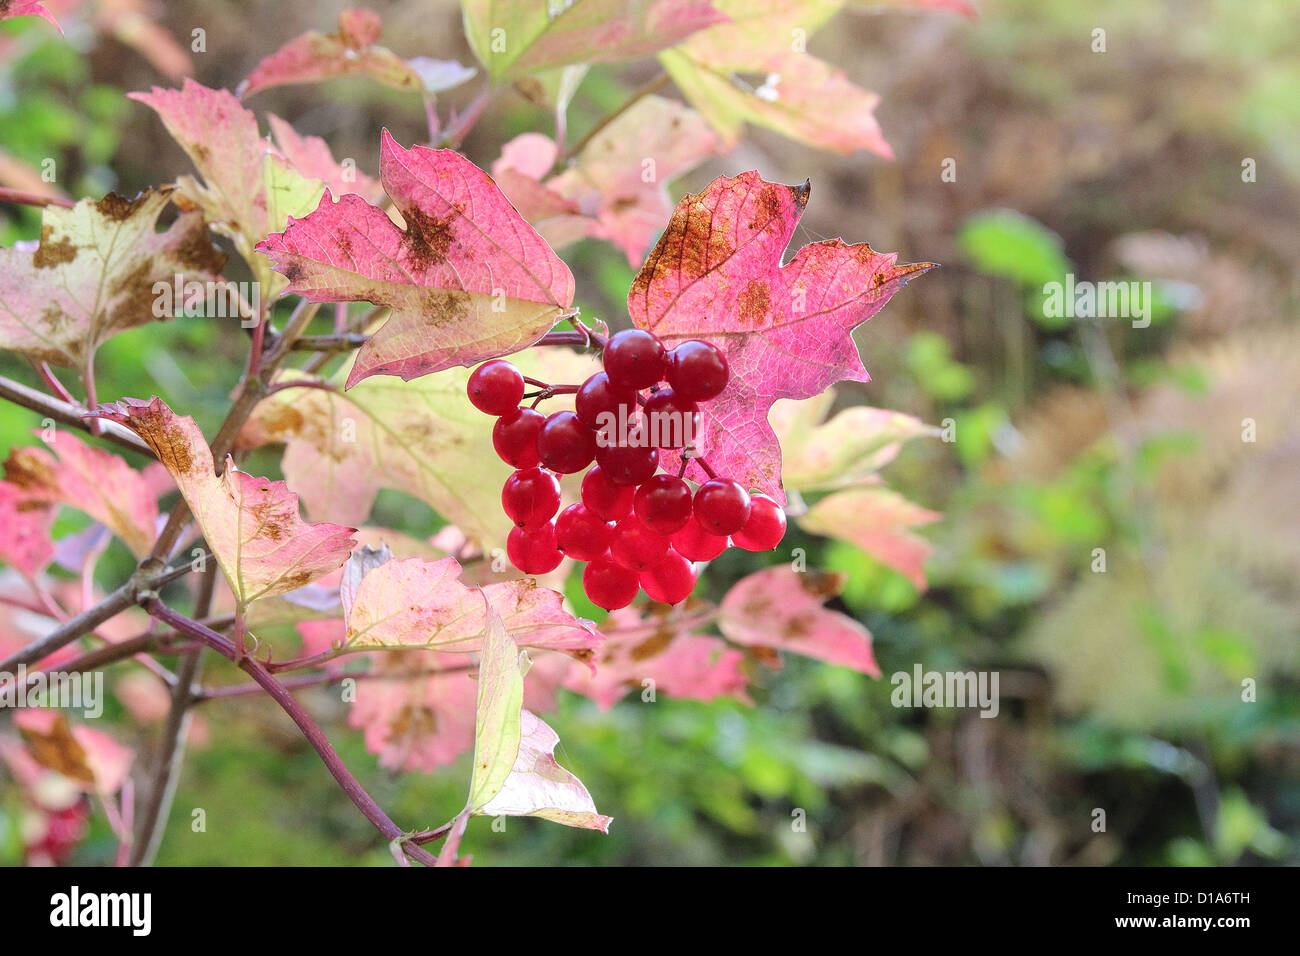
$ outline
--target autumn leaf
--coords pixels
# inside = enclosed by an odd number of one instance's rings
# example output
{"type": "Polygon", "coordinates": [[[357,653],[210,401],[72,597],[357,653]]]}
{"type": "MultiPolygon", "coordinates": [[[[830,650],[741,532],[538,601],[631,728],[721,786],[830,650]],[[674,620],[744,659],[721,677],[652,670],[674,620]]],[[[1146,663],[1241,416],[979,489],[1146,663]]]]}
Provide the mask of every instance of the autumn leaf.
{"type": "Polygon", "coordinates": [[[340,13],[338,31],[328,34],[315,30],[301,34],[261,61],[235,92],[241,100],[260,90],[279,85],[306,83],[347,75],[362,75],[395,89],[434,92],[449,89],[471,78],[477,71],[460,65],[421,58],[406,60],[384,47],[375,45],[383,28],[380,17],[371,11],[347,9],[340,13]]]}
{"type": "Polygon", "coordinates": [[[294,590],[340,566],[352,552],[354,529],[332,524],[306,524],[299,515],[297,495],[290,492],[284,482],[255,477],[236,470],[230,458],[221,477],[216,475],[210,449],[192,418],[176,416],[159,398],[145,402],[129,399],[103,406],[96,414],[130,428],[146,442],[174,478],[240,604],[294,590]]]}
{"type": "Polygon", "coordinates": [[[48,504],[30,499],[24,490],[9,481],[2,481],[0,485],[0,560],[30,580],[43,572],[53,558],[56,551],[50,534],[56,512],[48,504]]]}
{"type": "Polygon", "coordinates": [[[797,572],[786,566],[776,566],[747,576],[731,587],[719,606],[718,627],[727,639],[742,645],[783,650],[850,667],[876,677],[881,675],[873,654],[870,632],[853,618],[821,606],[839,592],[844,582],[843,576],[814,571],[797,572]]]}
{"type": "Polygon", "coordinates": [[[165,282],[170,289],[176,274],[202,281],[215,280],[224,266],[226,257],[213,246],[200,215],[184,212],[165,230],[157,231],[158,217],[169,201],[169,192],[148,190],[130,201],[111,193],[97,202],[85,198],[70,209],[47,206],[42,213],[41,240],[0,250],[0,348],[19,351],[36,359],[86,370],[100,344],[119,332],[170,316],[156,314],[155,282],[165,282]]]}
{"type": "Polygon", "coordinates": [[[82,725],[71,726],[61,712],[43,708],[18,710],[14,720],[30,755],[36,763],[69,779],[85,791],[111,795],[120,790],[127,777],[134,758],[133,752],[105,733],[82,725]]]}
{"type": "Polygon", "coordinates": [[[381,146],[381,180],[406,224],[398,228],[384,211],[350,195],[333,202],[323,198],[317,210],[257,245],[290,280],[290,290],[314,301],[368,301],[391,308],[393,314],[359,351],[347,383],[349,387],[374,374],[398,375],[404,380],[524,349],[548,331],[572,302],[574,287],[572,273],[511,205],[488,175],[454,151],[400,147],[385,129],[381,146]]]}
{"type": "Polygon", "coordinates": [[[942,515],[914,503],[881,484],[869,484],[832,493],[816,502],[796,522],[810,533],[844,540],[860,548],[881,562],[905,575],[919,591],[926,588],[924,564],[934,548],[928,541],[913,533],[912,529],[938,520],[942,515]]]}
{"type": "Polygon", "coordinates": [[[43,18],[63,34],[63,31],[50,12],[37,0],[9,0],[0,4],[0,21],[21,16],[31,15],[43,18]]]}
{"type": "Polygon", "coordinates": [[[556,763],[553,753],[560,739],[550,727],[523,707],[523,677],[520,652],[507,633],[501,620],[489,609],[483,634],[483,652],[479,672],[473,776],[466,808],[470,813],[495,816],[536,816],[569,826],[597,829],[607,833],[612,818],[599,814],[588,791],[579,780],[556,763]]]}
{"type": "Polygon", "coordinates": [[[274,114],[266,114],[277,147],[287,163],[305,179],[322,181],[336,197],[350,192],[355,193],[370,201],[375,201],[382,196],[382,187],[377,180],[357,170],[354,162],[348,161],[341,163],[334,160],[328,145],[319,137],[301,135],[290,124],[274,114]]]}
{"type": "Polygon", "coordinates": [[[511,80],[572,63],[613,62],[651,55],[678,42],[697,31],[725,19],[708,0],[572,0],[560,6],[531,0],[463,0],[464,26],[470,45],[493,79],[511,80]]]}
{"type": "MultiPolygon", "coordinates": [[[[452,556],[431,562],[416,558],[386,561],[367,570],[347,599],[345,645],[350,649],[425,649],[464,652],[479,650],[484,627],[485,600],[511,637],[519,645],[553,650],[582,651],[597,647],[600,639],[591,622],[576,618],[562,608],[563,596],[526,578],[489,584],[480,589],[467,587],[460,580],[462,567],[452,556]]],[[[365,561],[364,552],[358,552],[351,561],[365,561]]]]}
{"type": "Polygon", "coordinates": [[[59,457],[38,448],[15,448],[4,465],[7,481],[21,488],[29,500],[64,504],[82,510],[119,537],[138,559],[149,554],[156,536],[158,515],[156,490],[142,473],[133,469],[119,456],[86,444],[68,432],[63,430],[50,443],[59,457]]]}
{"type": "Polygon", "coordinates": [[[303,215],[319,203],[325,184],[302,175],[260,135],[255,115],[244,107],[229,91],[210,89],[187,78],[179,91],[154,87],[151,93],[128,93],[128,97],[155,109],[170,134],[185,151],[202,177],[202,184],[185,175],[176,182],[183,196],[201,210],[215,231],[230,237],[261,285],[261,295],[269,300],[280,293],[284,280],[274,276],[266,259],[254,253],[254,246],[271,233],[282,229],[290,215],[303,215]]]}
{"type": "Polygon", "coordinates": [[[838,238],[803,246],[786,265],[781,261],[808,200],[809,185],[795,187],[765,182],[753,171],[733,178],[719,177],[700,193],[684,197],[632,285],[627,304],[634,324],[655,333],[670,347],[685,339],[704,338],[724,350],[732,373],[726,389],[710,403],[695,445],[715,470],[784,502],[780,447],[767,415],[777,399],[804,399],[819,393],[838,380],[869,380],[851,334],[853,329],[876,313],[906,282],[934,267],[932,263],[896,265],[897,254],[877,254],[865,243],[848,245],[838,238]]]}
{"type": "Polygon", "coordinates": [[[717,6],[730,20],[695,34],[683,43],[660,54],[661,63],[686,98],[708,119],[729,149],[740,139],[745,122],[765,126],[802,143],[843,153],[865,149],[891,159],[893,154],[872,114],[880,97],[853,84],[843,71],[798,49],[791,49],[793,35],[805,38],[821,26],[842,6],[842,0],[717,0],[717,6]]]}

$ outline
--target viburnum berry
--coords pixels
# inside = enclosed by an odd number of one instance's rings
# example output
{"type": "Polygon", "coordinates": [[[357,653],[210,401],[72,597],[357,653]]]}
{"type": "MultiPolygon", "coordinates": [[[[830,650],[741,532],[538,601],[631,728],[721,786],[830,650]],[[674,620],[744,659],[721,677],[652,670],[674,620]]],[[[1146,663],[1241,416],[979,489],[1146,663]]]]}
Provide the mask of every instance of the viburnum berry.
{"type": "Polygon", "coordinates": [[[596,453],[596,439],[592,431],[580,421],[573,411],[560,411],[546,418],[537,435],[536,442],[539,459],[544,466],[560,474],[578,473],[592,463],[596,453]]]}
{"type": "Polygon", "coordinates": [[[664,346],[657,336],[640,329],[627,329],[614,334],[606,343],[603,353],[604,369],[611,383],[618,387],[636,390],[650,386],[662,380],[667,369],[667,354],[664,346]]]}
{"type": "Polygon", "coordinates": [[[692,563],[679,553],[670,548],[663,557],[639,574],[639,585],[652,600],[667,604],[676,604],[686,599],[694,588],[697,580],[697,573],[692,563]]]}
{"type": "Polygon", "coordinates": [[[605,372],[599,372],[588,378],[579,389],[575,396],[575,413],[585,426],[595,430],[606,424],[600,417],[605,413],[612,414],[614,423],[632,417],[637,407],[636,394],[633,389],[613,386],[605,372]]]}
{"type": "Polygon", "coordinates": [[[666,376],[669,383],[679,396],[688,400],[699,402],[710,400],[722,392],[729,379],[729,365],[723,353],[714,345],[698,340],[689,340],[679,343],[669,354],[666,376]]]}
{"type": "Polygon", "coordinates": [[[658,450],[651,447],[640,447],[631,445],[598,446],[595,455],[596,460],[610,482],[621,485],[638,485],[652,476],[658,467],[658,450]]]}
{"type": "Polygon", "coordinates": [[[532,409],[518,408],[500,417],[493,428],[492,436],[494,448],[501,459],[516,468],[528,468],[538,464],[537,437],[546,419],[542,414],[532,409]]]}
{"type": "Polygon", "coordinates": [[[563,559],[563,555],[558,548],[554,523],[548,522],[538,526],[528,528],[514,527],[507,538],[507,555],[514,566],[524,574],[543,574],[555,569],[563,559]]]}
{"type": "Polygon", "coordinates": [[[549,522],[559,508],[561,493],[560,485],[554,475],[537,467],[516,470],[507,480],[502,490],[502,506],[506,514],[521,528],[549,522]]]}
{"type": "Polygon", "coordinates": [[[669,548],[669,538],[648,528],[633,515],[624,518],[615,525],[610,542],[610,554],[614,561],[630,570],[640,572],[662,558],[669,548]]]}
{"type": "Polygon", "coordinates": [[[556,519],[556,543],[562,552],[577,560],[590,561],[604,554],[608,548],[613,528],[582,503],[569,506],[556,519]]]}
{"type": "Polygon", "coordinates": [[[693,516],[681,530],[671,536],[672,547],[685,558],[692,561],[712,561],[728,547],[728,538],[724,536],[709,534],[693,516]]]}
{"type": "Polygon", "coordinates": [[[750,497],[745,489],[735,481],[714,478],[701,485],[695,494],[693,510],[696,518],[705,531],[719,535],[730,535],[740,530],[748,519],[751,511],[750,497]]]}
{"type": "Polygon", "coordinates": [[[582,501],[588,509],[601,518],[608,521],[617,521],[630,513],[633,506],[635,489],[631,486],[616,484],[610,480],[602,468],[597,464],[587,471],[582,481],[581,490],[582,501]]]}
{"type": "Polygon", "coordinates": [[[501,416],[510,412],[518,406],[524,393],[525,386],[524,377],[517,367],[505,360],[492,360],[481,365],[470,374],[467,385],[467,393],[472,404],[481,411],[491,415],[501,416]]]}
{"type": "Polygon", "coordinates": [[[662,388],[648,398],[644,407],[644,415],[648,432],[648,442],[656,448],[680,448],[693,443],[700,427],[700,414],[695,403],[684,398],[671,388],[662,388]]]}
{"type": "Polygon", "coordinates": [[[692,493],[685,480],[666,474],[657,474],[648,479],[637,488],[634,497],[634,508],[637,518],[650,529],[660,534],[671,535],[684,527],[692,515],[692,493]]]}
{"type": "Polygon", "coordinates": [[[750,515],[742,528],[731,536],[734,545],[749,551],[769,551],[775,549],[783,538],[787,527],[787,521],[783,509],[772,499],[764,495],[751,496],[751,508],[750,515]]]}
{"type": "Polygon", "coordinates": [[[639,590],[638,576],[636,572],[623,567],[615,562],[610,555],[606,554],[592,560],[584,569],[582,579],[584,592],[593,603],[607,610],[614,610],[625,607],[635,598],[639,590]]]}

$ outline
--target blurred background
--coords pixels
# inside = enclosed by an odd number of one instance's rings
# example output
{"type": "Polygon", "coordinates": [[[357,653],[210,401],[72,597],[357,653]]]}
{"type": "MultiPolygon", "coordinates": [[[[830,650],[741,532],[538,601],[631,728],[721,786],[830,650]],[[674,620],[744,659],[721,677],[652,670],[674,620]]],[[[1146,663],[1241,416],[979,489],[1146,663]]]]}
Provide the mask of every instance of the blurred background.
{"type": "MultiPolygon", "coordinates": [[[[944,266],[908,287],[857,335],[873,383],[839,386],[838,402],[894,408],[947,428],[956,441],[913,441],[885,472],[891,486],[944,517],[921,532],[934,544],[927,592],[847,544],[792,533],[813,566],[846,572],[849,586],[835,605],[869,626],[884,680],[793,656],[754,686],[755,703],[627,700],[606,713],[567,691],[550,721],[566,744],[558,755],[617,821],[607,838],[517,819],[502,834],[475,820],[463,845],[483,864],[1271,864],[1300,862],[1300,367],[1297,255],[1300,237],[1300,18],[1292,1],[982,0],[974,19],[947,12],[846,10],[808,46],[883,98],[876,114],[897,160],[828,154],[752,128],[739,148],[673,184],[674,199],[719,175],[757,168],[767,180],[814,184],[797,243],[835,236],[944,266]],[[1071,272],[1081,280],[1150,281],[1155,298],[1150,326],[1044,317],[1042,286],[1071,272]],[[928,670],[998,670],[1002,713],[892,708],[888,675],[920,664],[928,670]],[[1094,832],[1095,808],[1106,810],[1106,831],[1094,832]]],[[[33,18],[0,26],[0,166],[36,168],[53,156],[71,196],[133,191],[191,170],[150,110],[121,96],[189,73],[208,86],[232,88],[281,43],[306,29],[333,29],[339,2],[277,4],[172,0],[148,21],[179,44],[173,52],[135,28],[98,29],[70,20],[66,39],[33,18]],[[206,30],[206,53],[187,53],[194,28],[206,30]]],[[[291,724],[267,701],[204,703],[205,741],[190,752],[159,863],[384,864],[392,861],[291,724]],[[208,833],[190,832],[188,807],[206,808],[208,833]]],[[[160,394],[212,433],[247,349],[215,324],[178,321],[121,334],[100,351],[100,396],[160,394]]],[[[259,92],[252,107],[281,115],[373,174],[381,126],[405,144],[427,137],[420,98],[357,79],[259,92]]],[[[396,819],[435,826],[462,802],[470,758],[437,773],[386,776],[345,721],[335,694],[306,698],[349,763],[396,819]]],[[[369,0],[395,52],[471,62],[455,2],[369,0]]],[[[588,241],[567,250],[584,314],[626,325],[624,299],[634,271],[615,247],[588,241]]],[[[488,167],[505,141],[526,130],[551,131],[549,113],[511,92],[474,129],[463,152],[488,167]]],[[[568,114],[576,137],[658,69],[649,62],[592,69],[568,114]]],[[[731,551],[711,566],[701,586],[714,597],[765,560],[731,551]]],[[[0,454],[31,441],[34,413],[0,405],[0,454]]],[[[379,504],[392,526],[428,535],[433,519],[386,491],[379,504]]],[[[39,210],[0,206],[2,244],[39,235],[39,210]]],[[[77,862],[110,862],[115,842],[98,816],[77,862]]],[[[37,384],[27,364],[2,355],[0,373],[37,384]]],[[[102,579],[121,580],[130,558],[108,556],[102,579]]],[[[473,82],[439,99],[464,104],[473,82]]],[[[126,729],[146,748],[157,730],[126,729]]]]}

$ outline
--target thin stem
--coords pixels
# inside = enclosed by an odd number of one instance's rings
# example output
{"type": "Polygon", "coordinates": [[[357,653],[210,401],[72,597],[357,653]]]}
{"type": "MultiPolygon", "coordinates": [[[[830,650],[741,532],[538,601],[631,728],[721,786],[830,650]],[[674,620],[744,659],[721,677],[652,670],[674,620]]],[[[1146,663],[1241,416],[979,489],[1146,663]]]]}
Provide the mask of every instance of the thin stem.
{"type": "Polygon", "coordinates": [[[56,206],[69,209],[76,207],[75,201],[64,197],[48,196],[0,186],[0,202],[41,207],[46,206],[56,206]]]}
{"type": "Polygon", "coordinates": [[[462,113],[453,118],[437,143],[440,147],[456,148],[479,120],[496,94],[496,87],[489,82],[462,113]]]}
{"type": "Polygon", "coordinates": [[[75,405],[75,400],[72,395],[54,374],[47,362],[41,361],[31,358],[30,362],[45,383],[60,400],[70,403],[75,405]]]}
{"type": "Polygon", "coordinates": [[[266,397],[283,391],[295,388],[313,388],[337,394],[339,390],[327,382],[316,379],[295,379],[279,382],[268,387],[265,392],[266,397]]]}
{"type": "MultiPolygon", "coordinates": [[[[75,403],[52,397],[16,381],[0,376],[0,397],[58,422],[88,433],[93,433],[89,423],[84,417],[87,410],[75,403]]],[[[115,423],[104,421],[102,425],[101,436],[116,445],[154,457],[152,449],[142,440],[128,429],[115,423]]]]}
{"type": "Polygon", "coordinates": [[[265,364],[272,369],[278,365],[313,320],[321,304],[303,299],[294,309],[287,322],[284,332],[279,335],[265,356],[265,364]]]}
{"type": "Polygon", "coordinates": [[[577,155],[599,134],[640,100],[666,86],[671,78],[665,73],[660,73],[631,93],[627,100],[616,109],[608,114],[562,154],[557,161],[557,166],[561,166],[573,157],[577,155]]]}
{"type": "Polygon", "coordinates": [[[370,336],[363,333],[339,333],[310,336],[302,336],[295,340],[289,348],[293,351],[309,351],[338,352],[349,351],[363,345],[369,340],[370,336]]]}
{"type": "MultiPolygon", "coordinates": [[[[478,664],[466,664],[461,666],[403,672],[347,671],[335,673],[324,673],[284,679],[280,682],[288,689],[295,690],[334,685],[348,679],[387,680],[400,680],[477,670],[478,664]]],[[[262,688],[255,682],[224,686],[204,688],[195,695],[196,702],[218,699],[236,698],[261,694],[262,688]]]]}
{"type": "MultiPolygon", "coordinates": [[[[90,409],[97,409],[99,405],[97,397],[95,375],[92,355],[86,359],[85,367],[82,373],[82,381],[86,396],[86,406],[90,409]]],[[[99,435],[103,428],[103,420],[96,417],[89,420],[90,434],[99,435]]]]}
{"type": "Polygon", "coordinates": [[[344,763],[319,726],[294,698],[287,688],[252,657],[245,656],[240,659],[233,644],[209,628],[176,612],[156,598],[149,598],[144,605],[147,611],[157,619],[179,631],[194,637],[232,661],[238,660],[238,666],[254,678],[297,725],[346,794],[363,814],[388,841],[401,840],[404,851],[414,859],[431,866],[437,861],[431,854],[408,842],[406,833],[391,820],[366,791],[344,763]]]}

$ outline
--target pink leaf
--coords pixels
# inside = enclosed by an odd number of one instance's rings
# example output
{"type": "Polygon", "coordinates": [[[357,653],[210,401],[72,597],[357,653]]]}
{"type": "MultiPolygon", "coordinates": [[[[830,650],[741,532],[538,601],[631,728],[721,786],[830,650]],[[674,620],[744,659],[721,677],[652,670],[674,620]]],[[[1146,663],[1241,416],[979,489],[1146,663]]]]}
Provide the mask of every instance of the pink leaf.
{"type": "Polygon", "coordinates": [[[780,649],[850,667],[876,677],[881,675],[872,651],[870,632],[853,618],[821,607],[826,600],[838,593],[843,583],[843,576],[811,571],[799,573],[783,565],[748,575],[733,586],[721,603],[718,626],[727,639],[742,645],[780,649]]]}
{"type": "Polygon", "coordinates": [[[155,491],[143,474],[134,470],[121,457],[86,444],[67,431],[61,431],[50,443],[58,451],[58,459],[39,448],[14,448],[4,466],[7,481],[21,487],[31,500],[49,503],[61,503],[83,510],[118,536],[139,559],[147,556],[156,537],[158,514],[155,491]]]}
{"type": "Polygon", "coordinates": [[[0,561],[12,567],[29,579],[33,579],[45,569],[53,558],[55,549],[50,534],[55,515],[53,508],[38,501],[33,502],[22,489],[7,480],[0,483],[0,561]]]}
{"type": "Polygon", "coordinates": [[[174,478],[239,602],[245,606],[254,600],[295,590],[342,565],[354,546],[353,529],[333,524],[306,524],[300,517],[297,497],[281,482],[255,477],[236,470],[229,458],[223,475],[216,476],[211,452],[192,418],[176,416],[158,397],[146,402],[130,399],[103,406],[97,414],[131,428],[147,443],[174,478]]]}
{"type": "Polygon", "coordinates": [[[134,755],[131,750],[118,743],[105,733],[82,725],[71,727],[61,712],[42,708],[18,710],[14,720],[35,762],[68,778],[85,790],[108,795],[116,793],[126,780],[134,755]]]}
{"type": "Polygon", "coordinates": [[[355,165],[347,166],[335,161],[327,144],[322,138],[298,134],[290,124],[274,114],[266,114],[277,146],[284,158],[304,177],[323,181],[333,195],[338,196],[348,193],[355,193],[370,201],[376,201],[382,194],[382,188],[377,180],[356,170],[355,165]]]}
{"type": "Polygon", "coordinates": [[[62,33],[63,31],[50,12],[37,0],[9,0],[8,3],[0,4],[0,21],[15,17],[30,15],[38,16],[44,19],[62,33]]]}
{"type": "Polygon", "coordinates": [[[156,231],[159,215],[169,203],[169,191],[149,191],[129,201],[111,193],[97,202],[85,198],[70,209],[47,207],[43,212],[40,242],[0,250],[0,348],[17,350],[37,359],[84,369],[101,343],[115,334],[171,315],[159,313],[155,282],[171,286],[175,275],[209,281],[219,276],[226,258],[212,243],[200,215],[185,212],[164,231],[156,231]]]}
{"type": "Polygon", "coordinates": [[[780,262],[808,200],[809,189],[765,182],[753,171],[733,178],[719,177],[702,192],[684,197],[632,286],[627,303],[634,324],[658,334],[669,347],[689,337],[710,340],[727,354],[732,376],[723,394],[709,403],[696,447],[717,471],[784,501],[779,443],[766,417],[776,399],[812,397],[840,379],[869,380],[850,332],[877,312],[911,278],[934,268],[931,263],[896,266],[896,254],[877,254],[866,243],[849,245],[838,239],[804,245],[787,265],[780,262]]]}
{"type": "Polygon", "coordinates": [[[381,146],[381,180],[407,225],[400,229],[384,212],[354,196],[322,201],[315,211],[257,246],[275,260],[277,270],[289,277],[291,290],[314,301],[369,301],[392,308],[392,315],[359,352],[347,385],[377,373],[397,375],[406,380],[461,364],[470,364],[527,347],[548,331],[573,300],[573,276],[539,235],[524,221],[487,175],[454,151],[399,147],[385,129],[381,146]]]}
{"type": "Polygon", "coordinates": [[[819,500],[797,519],[800,526],[811,533],[842,539],[857,546],[883,563],[905,575],[920,591],[926,588],[924,565],[934,546],[909,530],[938,520],[942,515],[907,500],[896,492],[879,485],[868,485],[836,492],[819,500]]]}

